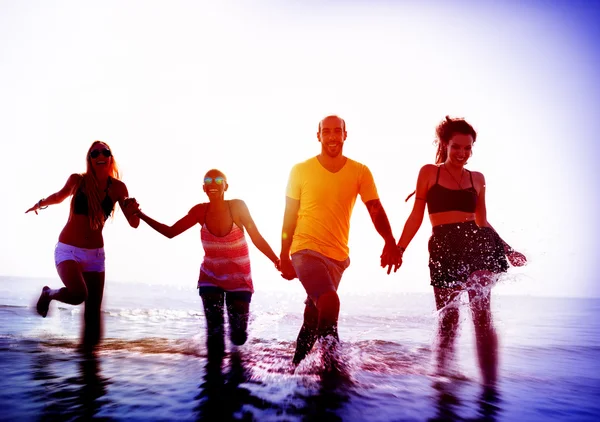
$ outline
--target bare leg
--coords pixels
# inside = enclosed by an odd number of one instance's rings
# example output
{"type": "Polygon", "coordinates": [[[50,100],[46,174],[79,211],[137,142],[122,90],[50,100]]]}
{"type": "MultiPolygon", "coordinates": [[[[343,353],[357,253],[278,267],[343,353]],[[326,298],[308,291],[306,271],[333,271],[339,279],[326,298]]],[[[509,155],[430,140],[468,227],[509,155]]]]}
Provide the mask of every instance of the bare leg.
{"type": "Polygon", "coordinates": [[[247,331],[249,315],[249,309],[250,303],[242,300],[231,300],[227,299],[227,309],[229,321],[230,335],[231,342],[235,345],[238,346],[245,344],[247,337],[247,331]]]}
{"type": "Polygon", "coordinates": [[[105,272],[84,272],[83,276],[86,283],[88,295],[85,302],[84,315],[83,338],[83,349],[87,351],[93,350],[99,343],[103,334],[103,322],[101,310],[105,280],[105,272]]]}
{"type": "Polygon", "coordinates": [[[339,341],[339,335],[338,337],[337,327],[340,305],[339,297],[335,291],[331,291],[323,294],[317,301],[318,317],[318,333],[319,337],[325,337],[330,335],[334,338],[339,341]]]}
{"type": "Polygon", "coordinates": [[[343,369],[338,352],[339,339],[337,327],[340,305],[339,297],[335,291],[331,291],[323,294],[317,301],[317,307],[319,311],[318,330],[318,335],[321,340],[321,346],[323,353],[323,359],[325,373],[332,374],[339,374],[343,369]]]}
{"type": "Polygon", "coordinates": [[[293,365],[297,366],[308,354],[311,350],[317,338],[319,317],[319,311],[312,301],[313,300],[308,299],[305,307],[303,324],[297,338],[295,354],[293,358],[293,365]]]}
{"type": "Polygon", "coordinates": [[[318,300],[316,307],[310,298],[305,308],[304,322],[297,339],[296,351],[293,360],[293,365],[297,365],[308,355],[317,339],[332,336],[335,341],[328,346],[333,347],[339,340],[337,328],[337,324],[340,306],[339,298],[336,292],[332,291],[323,294],[318,300]]]}
{"type": "MultiPolygon", "coordinates": [[[[498,338],[494,326],[491,313],[491,289],[483,287],[479,287],[475,289],[469,289],[470,306],[473,318],[477,353],[484,385],[488,387],[494,388],[497,380],[498,364],[498,338]]],[[[484,277],[489,278],[489,276],[483,275],[479,275],[480,280],[484,277]]],[[[482,284],[490,284],[478,282],[482,284]]]]}
{"type": "Polygon", "coordinates": [[[207,348],[209,360],[220,359],[223,357],[225,348],[224,339],[224,293],[202,293],[201,296],[203,303],[207,327],[207,348]]]}
{"type": "Polygon", "coordinates": [[[454,344],[458,328],[459,318],[459,308],[451,303],[461,292],[455,289],[447,289],[434,287],[436,306],[439,313],[438,345],[437,368],[438,374],[444,374],[448,366],[454,355],[454,344]]]}
{"type": "Polygon", "coordinates": [[[58,274],[65,287],[53,290],[46,286],[43,289],[37,304],[37,311],[42,317],[46,317],[51,299],[74,305],[78,305],[84,302],[87,298],[88,293],[86,285],[80,265],[76,261],[68,260],[60,263],[57,267],[58,274]]]}

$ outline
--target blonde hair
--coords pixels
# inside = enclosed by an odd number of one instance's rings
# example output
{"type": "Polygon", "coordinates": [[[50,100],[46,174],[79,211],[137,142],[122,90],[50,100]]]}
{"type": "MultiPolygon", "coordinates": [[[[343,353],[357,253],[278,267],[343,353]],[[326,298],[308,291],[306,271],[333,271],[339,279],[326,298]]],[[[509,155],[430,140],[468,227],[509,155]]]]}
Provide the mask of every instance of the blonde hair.
{"type": "MultiPolygon", "coordinates": [[[[92,166],[90,154],[96,145],[100,144],[105,146],[108,150],[112,152],[111,148],[104,142],[97,140],[92,143],[87,152],[86,159],[86,172],[81,174],[81,179],[78,185],[75,189],[71,205],[71,213],[73,213],[75,200],[75,195],[78,190],[82,190],[86,194],[88,205],[88,215],[90,227],[95,230],[101,229],[105,221],[105,215],[101,205],[103,198],[101,193],[93,166],[92,166]]],[[[120,180],[120,173],[115,158],[111,154],[111,160],[108,173],[110,178],[120,180]]],[[[110,215],[114,216],[114,208],[110,215]]]]}

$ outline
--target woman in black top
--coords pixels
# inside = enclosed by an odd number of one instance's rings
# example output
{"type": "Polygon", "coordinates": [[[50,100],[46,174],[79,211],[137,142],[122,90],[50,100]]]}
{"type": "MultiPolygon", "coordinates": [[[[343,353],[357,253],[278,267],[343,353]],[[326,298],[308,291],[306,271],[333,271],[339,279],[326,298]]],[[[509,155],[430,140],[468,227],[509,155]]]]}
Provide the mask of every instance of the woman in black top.
{"type": "Polygon", "coordinates": [[[429,263],[431,282],[439,315],[439,343],[437,363],[438,374],[446,375],[453,353],[453,346],[457,331],[459,319],[458,299],[462,292],[467,291],[474,323],[477,352],[484,385],[493,388],[497,381],[498,342],[491,314],[491,288],[499,274],[507,270],[509,260],[512,265],[521,266],[527,262],[525,256],[515,251],[499,237],[487,220],[485,198],[485,180],[482,173],[470,171],[464,168],[471,153],[477,135],[472,126],[463,119],[447,118],[437,126],[437,144],[436,165],[428,164],[422,167],[418,176],[415,202],[412,211],[405,224],[398,246],[401,252],[405,250],[421,225],[426,204],[433,230],[429,243],[429,263]]]}

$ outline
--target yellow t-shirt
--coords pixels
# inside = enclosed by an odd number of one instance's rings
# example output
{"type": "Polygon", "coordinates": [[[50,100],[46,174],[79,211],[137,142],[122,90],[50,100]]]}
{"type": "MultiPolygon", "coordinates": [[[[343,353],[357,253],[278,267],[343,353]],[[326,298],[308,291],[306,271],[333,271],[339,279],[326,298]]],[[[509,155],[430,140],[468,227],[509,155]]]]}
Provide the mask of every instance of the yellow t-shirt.
{"type": "Polygon", "coordinates": [[[379,198],[372,174],[367,166],[348,158],[343,168],[336,173],[326,170],[319,162],[316,156],[296,165],[291,170],[286,191],[286,196],[300,201],[297,224],[293,237],[291,248],[291,253],[306,249],[313,250],[333,259],[343,261],[349,256],[348,239],[351,214],[358,194],[364,203],[379,198]]]}

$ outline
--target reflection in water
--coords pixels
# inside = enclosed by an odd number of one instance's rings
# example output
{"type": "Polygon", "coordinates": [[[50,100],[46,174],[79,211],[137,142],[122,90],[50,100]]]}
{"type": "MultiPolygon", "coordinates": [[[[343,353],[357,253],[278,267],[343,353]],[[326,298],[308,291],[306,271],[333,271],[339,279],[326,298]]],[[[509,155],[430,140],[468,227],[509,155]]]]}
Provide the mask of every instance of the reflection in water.
{"type": "Polygon", "coordinates": [[[100,372],[100,362],[95,352],[83,354],[79,363],[79,370],[82,383],[79,393],[79,401],[82,407],[84,416],[88,418],[98,413],[104,402],[101,398],[106,395],[106,387],[109,382],[101,377],[100,372]]]}
{"type": "Polygon", "coordinates": [[[320,382],[314,394],[304,397],[305,405],[300,411],[304,421],[341,421],[340,411],[350,400],[350,396],[354,389],[354,383],[351,378],[350,371],[345,362],[346,358],[340,351],[331,349],[330,345],[321,343],[321,357],[315,362],[318,368],[318,377],[320,382]]]}
{"type": "Polygon", "coordinates": [[[222,369],[223,363],[223,358],[212,358],[207,360],[203,382],[199,387],[201,391],[195,398],[199,402],[195,409],[199,421],[222,421],[252,419],[252,414],[236,417],[237,412],[242,412],[243,404],[251,404],[260,408],[265,407],[261,400],[251,395],[248,389],[239,386],[249,380],[249,374],[242,356],[239,352],[232,352],[229,359],[229,371],[224,373],[222,369]]]}
{"type": "Polygon", "coordinates": [[[499,393],[496,389],[490,388],[484,388],[484,389],[479,398],[479,410],[480,416],[482,420],[491,421],[495,421],[499,414],[501,410],[499,406],[501,401],[499,393]]]}
{"type": "MultiPolygon", "coordinates": [[[[353,384],[345,367],[341,365],[325,367],[319,365],[317,373],[307,378],[290,375],[277,371],[277,378],[282,382],[278,388],[269,388],[265,389],[266,385],[251,374],[251,367],[269,360],[267,354],[245,356],[238,352],[229,354],[229,358],[207,360],[203,381],[199,386],[200,392],[196,395],[197,404],[194,410],[198,421],[258,420],[261,415],[279,420],[332,421],[343,420],[339,415],[340,410],[350,399],[353,384]],[[289,394],[291,389],[292,396],[285,400],[275,400],[259,397],[256,393],[273,398],[289,394]],[[303,388],[297,389],[299,380],[303,384],[309,382],[303,388]],[[292,387],[289,382],[297,387],[292,387]]],[[[279,366],[274,363],[273,368],[279,366]]]]}
{"type": "Polygon", "coordinates": [[[429,419],[431,422],[436,421],[448,421],[461,420],[457,412],[461,404],[461,403],[452,386],[447,386],[440,382],[435,382],[433,387],[436,391],[436,401],[435,405],[437,413],[434,418],[429,419]]]}
{"type": "MultiPolygon", "coordinates": [[[[436,392],[436,416],[428,420],[431,421],[442,421],[471,420],[459,415],[459,410],[464,404],[456,393],[457,386],[451,382],[450,384],[439,382],[435,382],[433,387],[436,392]]],[[[501,409],[498,405],[501,401],[497,390],[488,388],[484,388],[477,401],[477,416],[472,420],[480,421],[488,421],[492,422],[496,420],[501,409]]]]}
{"type": "Polygon", "coordinates": [[[64,419],[80,419],[87,420],[92,419],[107,402],[103,398],[106,394],[110,381],[101,376],[100,360],[94,352],[77,352],[78,371],[76,375],[69,374],[69,364],[73,355],[67,355],[63,358],[58,358],[49,354],[40,353],[34,361],[33,370],[33,379],[42,381],[45,388],[41,399],[45,404],[42,413],[41,420],[53,420],[57,418],[64,419]],[[53,372],[53,367],[60,368],[57,372],[53,372]]]}
{"type": "Polygon", "coordinates": [[[301,410],[305,414],[303,420],[308,421],[342,421],[339,412],[343,405],[349,401],[350,395],[350,384],[349,379],[346,374],[334,371],[322,373],[320,387],[315,395],[306,398],[306,408],[301,410]]]}

